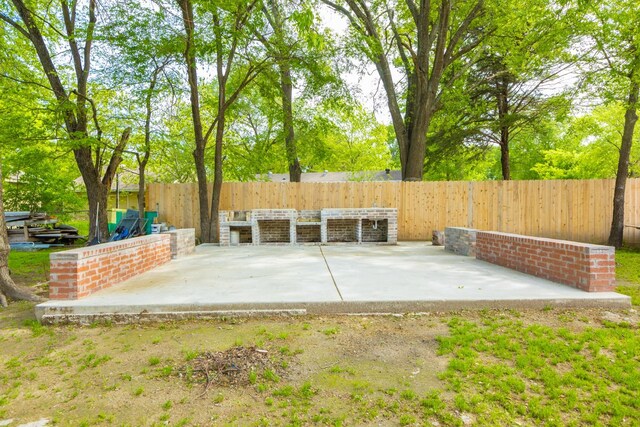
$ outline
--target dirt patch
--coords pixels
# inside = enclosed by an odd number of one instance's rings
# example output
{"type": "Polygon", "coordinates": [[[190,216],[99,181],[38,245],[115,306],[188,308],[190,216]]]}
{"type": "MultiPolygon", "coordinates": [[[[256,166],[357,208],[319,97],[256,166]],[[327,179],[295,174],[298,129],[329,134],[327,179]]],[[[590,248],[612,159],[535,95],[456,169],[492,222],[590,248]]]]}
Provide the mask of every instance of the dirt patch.
{"type": "Polygon", "coordinates": [[[607,311],[603,312],[601,316],[601,320],[621,324],[619,323],[624,323],[628,324],[632,326],[636,326],[640,325],[640,315],[637,310],[633,309],[623,312],[613,312],[607,311]]]}
{"type": "Polygon", "coordinates": [[[258,348],[254,346],[248,347],[237,346],[225,351],[211,352],[204,352],[188,363],[180,370],[180,376],[190,376],[193,380],[205,383],[204,392],[213,384],[220,386],[245,386],[256,382],[258,374],[262,375],[266,372],[270,372],[276,375],[282,374],[282,365],[278,363],[276,358],[270,357],[268,350],[258,348]]]}

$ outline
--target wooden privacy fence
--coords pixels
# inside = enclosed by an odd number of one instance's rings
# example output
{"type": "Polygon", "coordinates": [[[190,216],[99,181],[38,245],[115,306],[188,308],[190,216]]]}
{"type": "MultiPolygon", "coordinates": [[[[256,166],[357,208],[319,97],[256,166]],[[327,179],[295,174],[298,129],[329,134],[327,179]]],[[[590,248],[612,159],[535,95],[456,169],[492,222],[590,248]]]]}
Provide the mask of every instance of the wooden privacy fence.
{"type": "MultiPolygon", "coordinates": [[[[424,182],[351,182],[329,183],[270,183],[265,182],[223,183],[220,210],[247,210],[261,208],[290,208],[299,210],[329,208],[385,207],[398,209],[398,240],[430,240],[434,229],[442,230],[446,226],[459,226],[537,236],[604,244],[607,240],[611,221],[614,180],[552,180],[548,181],[424,182]]],[[[159,220],[180,228],[199,228],[197,184],[171,184],[149,183],[147,194],[149,209],[159,209],[159,220]]],[[[625,224],[640,225],[640,179],[629,179],[627,183],[625,218],[625,224]]],[[[625,243],[640,245],[640,229],[625,228],[625,243]]]]}

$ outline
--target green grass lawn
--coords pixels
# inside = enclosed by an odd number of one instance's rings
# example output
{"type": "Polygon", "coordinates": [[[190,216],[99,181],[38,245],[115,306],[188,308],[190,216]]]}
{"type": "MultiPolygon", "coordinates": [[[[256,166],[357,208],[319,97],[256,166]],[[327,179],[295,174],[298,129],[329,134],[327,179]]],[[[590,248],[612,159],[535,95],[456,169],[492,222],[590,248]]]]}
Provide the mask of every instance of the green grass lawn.
{"type": "Polygon", "coordinates": [[[89,232],[89,222],[85,220],[74,220],[70,221],[65,221],[64,224],[67,225],[72,226],[78,229],[78,234],[82,236],[88,236],[89,232]]]}
{"type": "MultiPolygon", "coordinates": [[[[33,286],[45,283],[49,280],[49,253],[70,249],[70,247],[58,247],[35,251],[11,251],[8,262],[12,277],[16,283],[25,286],[33,286]]],[[[89,229],[89,225],[87,221],[72,221],[64,223],[77,228],[80,235],[87,236],[89,229]]]]}
{"type": "Polygon", "coordinates": [[[637,325],[605,322],[599,327],[575,328],[576,322],[589,322],[589,318],[578,313],[567,313],[566,326],[553,327],[521,321],[517,318],[487,316],[481,321],[470,321],[457,317],[450,320],[451,335],[440,339],[440,353],[453,356],[442,376],[447,384],[447,389],[454,393],[450,412],[454,410],[471,413],[479,425],[511,425],[526,424],[563,426],[572,425],[640,425],[640,338],[637,325]]]}
{"type": "MultiPolygon", "coordinates": [[[[54,249],[47,249],[45,250],[19,252],[21,251],[11,251],[9,257],[8,263],[11,275],[15,282],[21,285],[28,286],[33,286],[49,281],[49,255],[54,249]]],[[[61,248],[55,248],[59,251],[61,248]]]]}
{"type": "Polygon", "coordinates": [[[636,248],[624,248],[616,251],[616,276],[618,283],[617,292],[632,296],[632,305],[640,305],[640,249],[636,248]]]}

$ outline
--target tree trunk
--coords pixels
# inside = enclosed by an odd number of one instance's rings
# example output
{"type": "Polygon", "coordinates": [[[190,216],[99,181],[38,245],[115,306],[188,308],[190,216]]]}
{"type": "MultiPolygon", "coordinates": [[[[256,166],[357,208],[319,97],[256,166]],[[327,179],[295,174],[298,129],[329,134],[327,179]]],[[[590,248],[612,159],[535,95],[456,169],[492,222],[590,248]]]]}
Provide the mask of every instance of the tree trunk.
{"type": "Polygon", "coordinates": [[[87,147],[74,150],[76,161],[85,185],[85,189],[89,206],[89,241],[96,239],[100,242],[104,242],[108,237],[107,198],[109,190],[105,188],[93,164],[91,149],[87,147]]]}
{"type": "Polygon", "coordinates": [[[422,181],[424,167],[424,163],[426,156],[426,129],[424,132],[418,131],[412,133],[412,137],[410,140],[409,153],[405,167],[404,180],[407,181],[422,181]]]}
{"type": "Polygon", "coordinates": [[[203,149],[196,148],[193,154],[196,168],[198,192],[199,204],[200,228],[200,238],[203,243],[209,243],[213,241],[210,229],[209,202],[207,176],[205,162],[205,150],[203,149]]]}
{"type": "Polygon", "coordinates": [[[215,158],[214,162],[215,166],[213,187],[210,220],[209,226],[211,241],[217,243],[219,242],[219,219],[218,217],[221,191],[223,180],[223,165],[222,157],[223,141],[225,126],[225,117],[224,100],[225,94],[224,87],[219,88],[220,94],[220,99],[216,131],[215,152],[215,158]]]}
{"type": "MultiPolygon", "coordinates": [[[[101,165],[100,160],[96,159],[94,164],[93,151],[91,147],[84,147],[74,150],[75,159],[84,181],[89,205],[89,215],[90,227],[89,240],[99,237],[99,241],[104,242],[109,238],[107,208],[108,197],[114,177],[119,166],[122,161],[122,154],[128,142],[132,128],[127,128],[123,132],[118,143],[114,149],[107,166],[102,177],[100,176],[101,170],[101,165]]],[[[86,131],[81,134],[87,135],[86,131]]]]}
{"type": "Polygon", "coordinates": [[[501,140],[500,144],[501,158],[501,167],[503,180],[510,180],[510,170],[509,147],[508,132],[508,128],[501,128],[501,140]]]}
{"type": "Polygon", "coordinates": [[[151,148],[151,120],[153,111],[151,105],[153,94],[157,81],[158,75],[164,67],[164,63],[162,66],[156,68],[153,73],[145,99],[145,107],[146,111],[145,120],[145,126],[144,153],[141,159],[140,154],[136,154],[139,175],[138,192],[138,204],[139,218],[144,220],[146,208],[145,191],[145,172],[147,164],[150,158],[151,148]]]}
{"type": "Polygon", "coordinates": [[[199,204],[200,230],[200,238],[203,243],[208,243],[212,242],[211,228],[211,219],[209,213],[208,185],[205,158],[206,141],[205,141],[201,117],[199,99],[197,69],[194,40],[195,25],[193,15],[193,5],[191,0],[177,0],[179,6],[182,12],[184,29],[185,29],[185,48],[184,55],[187,71],[190,94],[190,98],[192,121],[194,129],[195,148],[193,154],[197,177],[199,204]]]}
{"type": "Polygon", "coordinates": [[[0,165],[0,306],[6,307],[8,304],[7,298],[11,298],[16,300],[43,301],[44,299],[36,295],[26,288],[16,285],[10,276],[8,266],[8,259],[10,248],[5,219],[4,215],[3,198],[3,182],[1,164],[0,165]]]}
{"type": "Polygon", "coordinates": [[[86,193],[89,204],[90,236],[91,240],[97,240],[98,243],[106,242],[109,238],[108,223],[108,219],[106,206],[108,201],[108,190],[100,183],[90,182],[86,182],[86,193]]]}
{"type": "Polygon", "coordinates": [[[613,202],[613,210],[612,221],[608,244],[617,248],[622,247],[623,243],[624,219],[625,195],[626,183],[629,170],[629,161],[633,140],[634,129],[638,118],[637,113],[637,107],[640,85],[636,82],[632,82],[629,94],[627,107],[625,115],[624,131],[622,137],[618,167],[616,177],[613,202]]]}
{"type": "Polygon", "coordinates": [[[294,131],[292,103],[293,103],[291,72],[289,65],[285,62],[279,63],[282,95],[283,121],[283,127],[290,179],[290,182],[300,182],[302,170],[298,158],[294,131]]]}
{"type": "Polygon", "coordinates": [[[408,151],[410,146],[409,136],[407,130],[396,95],[394,82],[391,70],[385,55],[379,55],[375,61],[376,69],[381,80],[387,96],[387,104],[391,116],[398,147],[401,167],[402,179],[406,179],[408,151]]]}
{"type": "Polygon", "coordinates": [[[510,180],[510,161],[509,157],[510,131],[509,125],[507,122],[509,115],[510,104],[509,101],[509,81],[507,73],[503,72],[501,77],[496,82],[496,90],[495,94],[498,113],[498,121],[500,128],[500,138],[501,162],[501,167],[503,180],[510,180]]]}
{"type": "Polygon", "coordinates": [[[145,217],[146,206],[145,193],[145,171],[148,158],[147,156],[145,159],[140,162],[138,167],[139,173],[138,196],[138,202],[139,218],[144,219],[145,217]]]}

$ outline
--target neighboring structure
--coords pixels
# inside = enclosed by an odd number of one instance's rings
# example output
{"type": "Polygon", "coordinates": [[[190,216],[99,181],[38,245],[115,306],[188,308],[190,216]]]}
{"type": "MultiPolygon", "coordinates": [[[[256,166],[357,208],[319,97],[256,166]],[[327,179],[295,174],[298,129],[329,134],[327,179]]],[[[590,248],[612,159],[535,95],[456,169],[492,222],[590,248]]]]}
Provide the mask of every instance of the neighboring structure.
{"type": "MultiPolygon", "coordinates": [[[[110,193],[108,199],[108,209],[117,209],[117,208],[138,210],[138,195],[139,191],[138,184],[138,175],[135,171],[125,168],[120,167],[118,172],[114,177],[110,193]]],[[[82,196],[85,197],[84,182],[81,176],[75,180],[78,188],[78,193],[82,193],[82,196]]]]}
{"type": "MultiPolygon", "coordinates": [[[[402,181],[401,171],[388,169],[381,171],[367,171],[345,172],[331,172],[327,171],[321,172],[314,172],[302,173],[301,178],[301,182],[345,182],[354,181],[358,182],[369,181],[373,182],[384,181],[402,181]]],[[[276,182],[289,182],[289,174],[270,173],[256,175],[257,181],[276,182]]]]}

